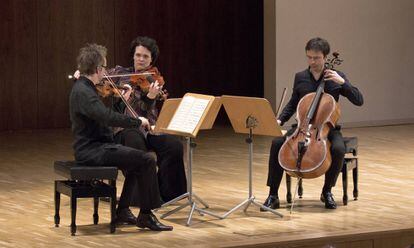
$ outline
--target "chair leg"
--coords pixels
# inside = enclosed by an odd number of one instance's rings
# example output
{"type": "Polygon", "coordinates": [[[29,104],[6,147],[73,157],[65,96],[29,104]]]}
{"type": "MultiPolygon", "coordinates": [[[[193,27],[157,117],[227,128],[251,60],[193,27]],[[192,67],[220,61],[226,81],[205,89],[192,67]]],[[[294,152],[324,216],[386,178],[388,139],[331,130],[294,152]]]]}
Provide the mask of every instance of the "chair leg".
{"type": "Polygon", "coordinates": [[[98,197],[94,197],[94,210],[93,219],[94,225],[97,225],[99,221],[98,209],[99,205],[99,199],[98,197]]]}
{"type": "Polygon", "coordinates": [[[357,200],[358,198],[358,158],[355,159],[356,166],[353,170],[353,180],[354,188],[353,192],[354,200],[357,200]]]}
{"type": "Polygon", "coordinates": [[[71,235],[74,236],[76,232],[76,214],[77,202],[77,198],[73,196],[71,198],[71,235]]]}
{"type": "Polygon", "coordinates": [[[300,199],[302,199],[303,193],[302,178],[300,178],[298,184],[299,184],[298,187],[298,194],[300,199]]]}
{"type": "Polygon", "coordinates": [[[292,203],[291,185],[291,179],[290,175],[286,174],[286,188],[287,190],[286,199],[288,203],[292,203]]]}
{"type": "Polygon", "coordinates": [[[55,205],[55,213],[54,217],[55,227],[59,227],[60,221],[60,217],[59,213],[60,207],[60,192],[57,191],[57,181],[55,181],[55,193],[54,197],[55,205]]]}
{"type": "Polygon", "coordinates": [[[111,208],[110,210],[111,214],[110,229],[110,233],[114,233],[116,229],[115,218],[116,220],[116,205],[117,201],[116,186],[116,181],[114,180],[110,180],[110,185],[113,189],[110,202],[111,208]]]}
{"type": "Polygon", "coordinates": [[[342,176],[343,194],[343,204],[346,205],[347,205],[348,201],[347,189],[348,187],[348,171],[346,161],[342,170],[342,176]]]}

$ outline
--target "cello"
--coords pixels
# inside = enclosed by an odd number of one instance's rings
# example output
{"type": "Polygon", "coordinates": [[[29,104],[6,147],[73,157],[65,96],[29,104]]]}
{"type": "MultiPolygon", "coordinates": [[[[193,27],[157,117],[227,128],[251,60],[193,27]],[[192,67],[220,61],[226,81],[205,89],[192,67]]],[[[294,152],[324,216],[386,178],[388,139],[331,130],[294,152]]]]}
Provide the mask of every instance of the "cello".
{"type": "MultiPolygon", "coordinates": [[[[326,173],[330,166],[332,160],[330,150],[331,144],[327,137],[330,129],[334,127],[340,117],[340,109],[338,104],[332,96],[324,92],[325,82],[323,79],[315,92],[305,95],[299,102],[296,111],[296,115],[298,123],[297,127],[293,134],[287,137],[280,150],[278,156],[279,162],[282,168],[291,176],[301,178],[316,178],[326,173]]],[[[334,69],[334,65],[339,65],[344,61],[339,58],[339,53],[333,52],[333,59],[328,59],[325,65],[325,69],[334,69]]]]}

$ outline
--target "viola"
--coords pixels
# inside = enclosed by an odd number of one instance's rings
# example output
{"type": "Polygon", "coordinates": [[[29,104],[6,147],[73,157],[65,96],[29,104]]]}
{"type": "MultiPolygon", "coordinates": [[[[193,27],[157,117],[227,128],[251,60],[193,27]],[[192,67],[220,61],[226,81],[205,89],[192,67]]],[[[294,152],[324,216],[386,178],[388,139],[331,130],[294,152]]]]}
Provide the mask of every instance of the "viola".
{"type": "MultiPolygon", "coordinates": [[[[295,131],[292,135],[288,136],[281,148],[278,155],[279,162],[282,168],[291,176],[302,178],[316,178],[326,173],[330,166],[332,160],[330,150],[331,145],[327,137],[330,129],[334,127],[340,117],[340,109],[338,104],[331,95],[324,92],[325,81],[322,80],[316,91],[305,95],[299,102],[296,110],[298,125],[295,131]]],[[[325,64],[325,69],[334,69],[334,66],[341,64],[343,60],[339,59],[339,53],[333,53],[334,58],[328,60],[325,64]]]]}

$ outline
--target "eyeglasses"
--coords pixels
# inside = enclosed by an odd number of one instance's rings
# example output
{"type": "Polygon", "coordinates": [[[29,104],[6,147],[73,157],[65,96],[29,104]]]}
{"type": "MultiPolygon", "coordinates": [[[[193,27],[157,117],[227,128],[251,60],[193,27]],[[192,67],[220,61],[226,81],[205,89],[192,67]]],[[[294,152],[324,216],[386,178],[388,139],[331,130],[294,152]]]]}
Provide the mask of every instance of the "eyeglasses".
{"type": "Polygon", "coordinates": [[[98,68],[105,69],[107,68],[107,65],[99,65],[98,68]]]}

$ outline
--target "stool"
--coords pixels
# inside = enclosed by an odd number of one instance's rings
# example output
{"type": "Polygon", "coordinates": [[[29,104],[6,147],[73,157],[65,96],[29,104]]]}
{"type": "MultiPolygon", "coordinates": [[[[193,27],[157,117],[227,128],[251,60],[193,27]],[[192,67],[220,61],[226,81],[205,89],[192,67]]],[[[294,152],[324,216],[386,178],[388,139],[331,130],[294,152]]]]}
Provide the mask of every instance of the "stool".
{"type": "MultiPolygon", "coordinates": [[[[346,205],[348,204],[348,196],[347,192],[348,184],[348,170],[352,170],[353,176],[353,186],[354,184],[353,195],[355,201],[358,197],[358,159],[357,155],[358,147],[358,137],[344,137],[345,149],[345,155],[344,162],[342,170],[343,200],[343,204],[346,205]]],[[[291,184],[291,177],[286,173],[286,181],[287,193],[286,197],[288,203],[292,203],[291,184]]],[[[302,198],[303,193],[302,180],[301,178],[298,183],[298,192],[299,198],[302,198]]]]}
{"type": "Polygon", "coordinates": [[[76,232],[76,218],[77,198],[94,198],[94,208],[93,221],[95,225],[98,224],[99,217],[98,213],[99,197],[111,197],[111,204],[110,208],[111,214],[110,232],[115,233],[115,219],[116,197],[116,180],[118,172],[117,167],[87,166],[77,165],[75,161],[54,161],[54,169],[55,173],[64,177],[68,180],[55,180],[55,217],[54,215],[55,226],[58,227],[60,223],[59,208],[60,210],[60,193],[70,197],[71,215],[71,235],[74,236],[76,232]],[[103,180],[109,180],[109,184],[104,183],[103,180]]]}

